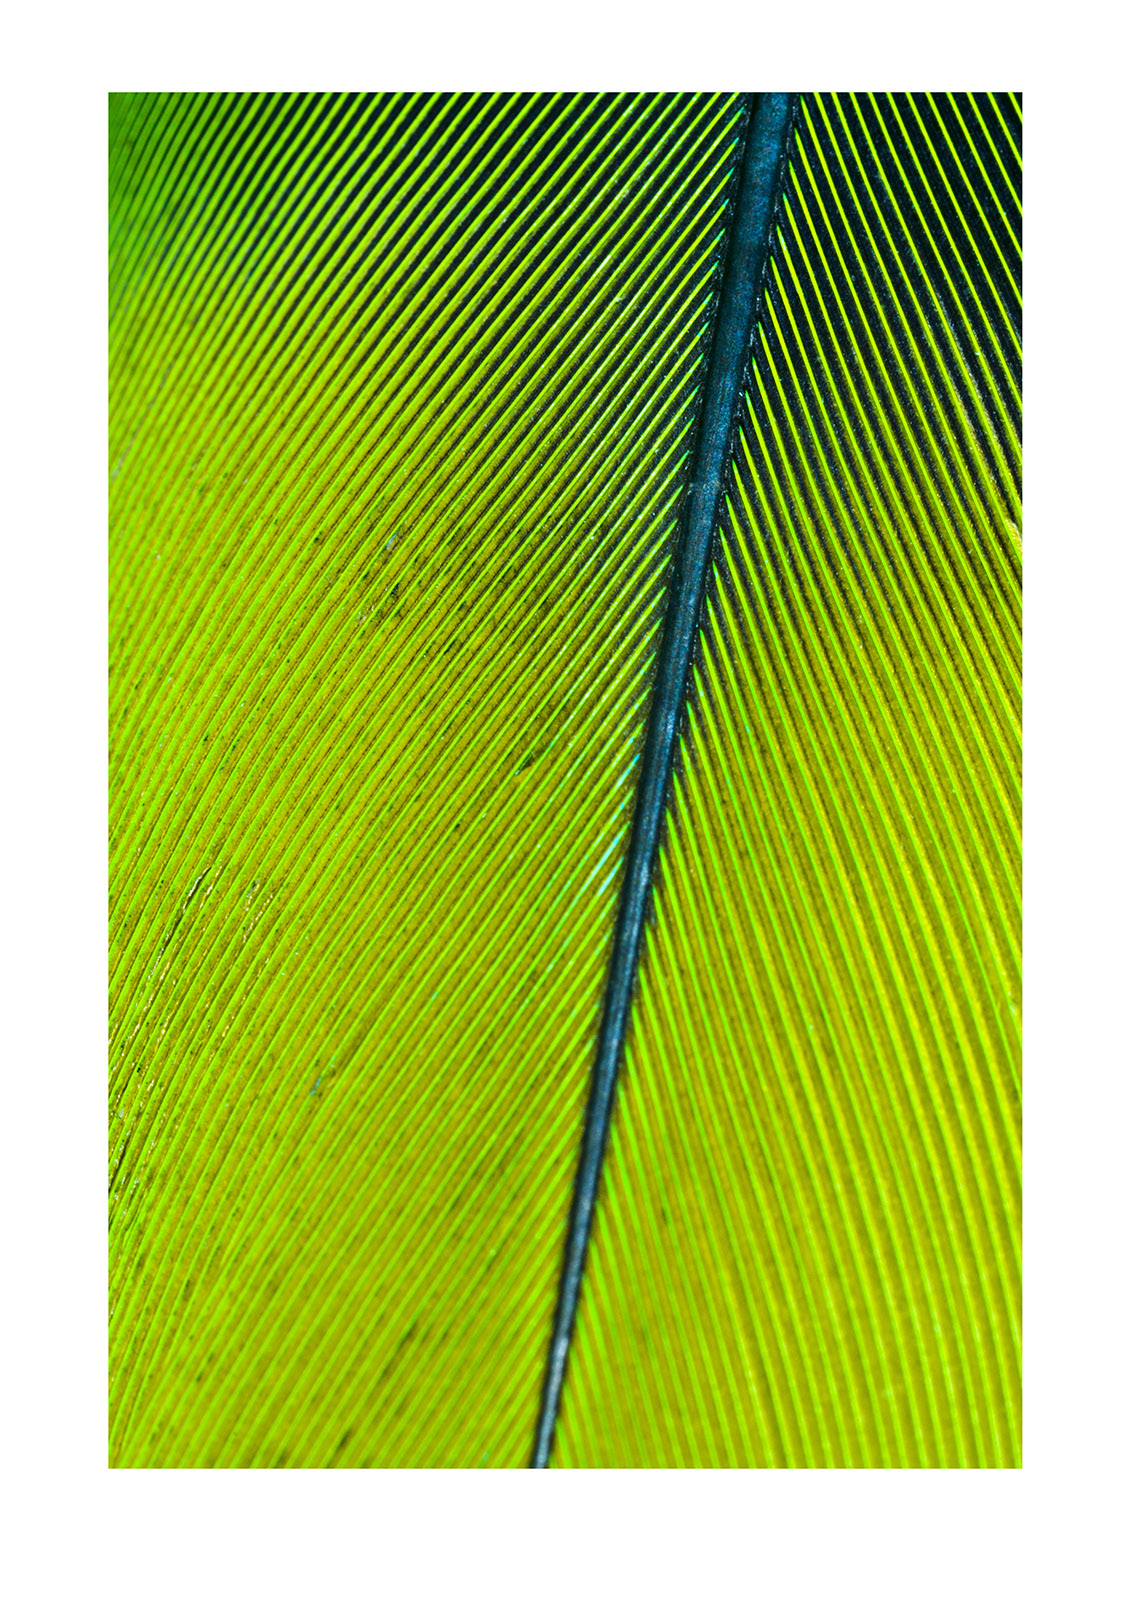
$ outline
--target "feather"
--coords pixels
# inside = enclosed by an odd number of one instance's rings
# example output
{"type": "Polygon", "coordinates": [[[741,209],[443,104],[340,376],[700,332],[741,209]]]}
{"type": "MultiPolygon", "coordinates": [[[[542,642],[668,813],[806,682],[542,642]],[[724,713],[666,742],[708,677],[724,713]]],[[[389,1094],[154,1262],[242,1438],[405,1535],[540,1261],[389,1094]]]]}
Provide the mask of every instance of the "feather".
{"type": "MultiPolygon", "coordinates": [[[[127,1466],[516,1466],[529,1458],[552,1327],[569,1324],[567,1218],[584,1181],[583,1118],[630,885],[624,872],[681,507],[695,499],[697,430],[749,100],[733,95],[111,96],[111,1462],[127,1466]]],[[[1018,764],[1019,108],[1008,95],[805,95],[787,174],[682,724],[607,1155],[593,1223],[558,1424],[543,1410],[544,1454],[559,1465],[1011,1464],[1019,1460],[1018,764]]]]}
{"type": "Polygon", "coordinates": [[[634,803],[633,815],[577,1167],[558,1294],[531,1465],[540,1468],[549,1464],[609,1133],[659,839],[672,772],[676,733],[686,702],[688,676],[711,554],[723,477],[730,457],[736,401],[741,389],[796,112],[796,95],[770,93],[759,95],[749,114],[732,213],[691,472],[674,557],[634,803]]]}
{"type": "Polygon", "coordinates": [[[760,325],[693,689],[554,1458],[561,1465],[1013,1465],[1019,1462],[1019,755],[1017,111],[1008,96],[807,95],[760,325]]]}
{"type": "Polygon", "coordinates": [[[736,96],[174,96],[114,96],[111,102],[112,1061],[111,1460],[121,1466],[509,1465],[528,1456],[657,631],[742,111],[736,96]]]}

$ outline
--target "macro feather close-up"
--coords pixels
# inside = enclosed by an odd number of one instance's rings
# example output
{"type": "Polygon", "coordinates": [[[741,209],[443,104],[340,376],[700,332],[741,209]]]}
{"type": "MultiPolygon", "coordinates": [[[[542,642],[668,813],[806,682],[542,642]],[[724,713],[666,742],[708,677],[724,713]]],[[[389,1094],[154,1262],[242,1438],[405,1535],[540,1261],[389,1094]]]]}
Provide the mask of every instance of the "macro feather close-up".
{"type": "Polygon", "coordinates": [[[1021,1463],[1020,747],[1020,97],[961,93],[115,93],[109,97],[110,657],[110,1465],[117,1467],[1018,1467],[1021,1463]]]}

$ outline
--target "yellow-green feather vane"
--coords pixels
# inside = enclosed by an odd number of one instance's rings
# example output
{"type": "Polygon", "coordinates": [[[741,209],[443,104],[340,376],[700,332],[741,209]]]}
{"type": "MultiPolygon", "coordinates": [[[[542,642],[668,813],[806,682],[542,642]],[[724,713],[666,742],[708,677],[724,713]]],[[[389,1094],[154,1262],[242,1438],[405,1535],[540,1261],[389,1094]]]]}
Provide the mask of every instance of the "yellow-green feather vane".
{"type": "MultiPolygon", "coordinates": [[[[690,477],[748,110],[740,95],[112,95],[110,108],[111,1016],[111,1463],[120,1466],[520,1466],[531,1451],[677,533],[690,477]]],[[[1019,1464],[1019,109],[1009,95],[802,95],[743,395],[553,1454],[554,1466],[1019,1464]]]]}
{"type": "Polygon", "coordinates": [[[961,98],[920,106],[906,97],[825,96],[805,102],[754,363],[656,899],[560,1433],[560,1462],[571,1465],[1009,1465],[1019,1463],[1019,1153],[1017,440],[1013,356],[1015,283],[996,280],[986,246],[1009,236],[1007,173],[976,181],[994,154],[982,120],[1010,110],[961,98]],[[962,229],[962,212],[995,205],[982,229],[962,229]],[[955,195],[947,155],[956,144],[966,159],[955,195]]]}

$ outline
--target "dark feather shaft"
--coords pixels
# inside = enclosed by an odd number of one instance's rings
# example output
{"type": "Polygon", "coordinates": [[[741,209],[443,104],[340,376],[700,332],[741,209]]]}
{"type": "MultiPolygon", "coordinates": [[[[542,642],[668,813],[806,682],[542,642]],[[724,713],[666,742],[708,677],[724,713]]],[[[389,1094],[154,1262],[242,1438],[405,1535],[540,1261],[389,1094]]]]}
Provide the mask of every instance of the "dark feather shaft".
{"type": "Polygon", "coordinates": [[[531,1466],[546,1467],[551,1453],[606,1148],[680,721],[683,709],[738,405],[755,325],[798,98],[792,94],[760,94],[748,115],[740,178],[727,245],[721,290],[713,330],[692,474],[687,491],[651,705],[602,1014],[531,1466]]]}

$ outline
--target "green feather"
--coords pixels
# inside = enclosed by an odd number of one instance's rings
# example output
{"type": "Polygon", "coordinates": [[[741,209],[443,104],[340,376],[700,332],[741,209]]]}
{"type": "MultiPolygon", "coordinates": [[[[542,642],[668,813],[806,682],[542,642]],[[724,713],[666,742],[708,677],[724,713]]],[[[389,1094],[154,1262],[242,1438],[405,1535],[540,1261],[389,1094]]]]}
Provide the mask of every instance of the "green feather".
{"type": "MultiPolygon", "coordinates": [[[[520,1466],[530,1451],[673,542],[688,474],[743,115],[732,95],[117,95],[111,97],[111,1461],[120,1466],[520,1466]]],[[[561,1464],[1012,1464],[1018,1460],[1018,112],[1009,96],[804,96],[710,594],[554,1459],[561,1464]]]]}
{"type": "Polygon", "coordinates": [[[559,1462],[570,1465],[1014,1465],[1020,1463],[1019,720],[1015,275],[1009,166],[994,167],[1011,110],[983,97],[807,96],[761,325],[656,900],[559,1435],[559,1462]],[[996,279],[989,247],[997,245],[1009,272],[996,279]]]}

